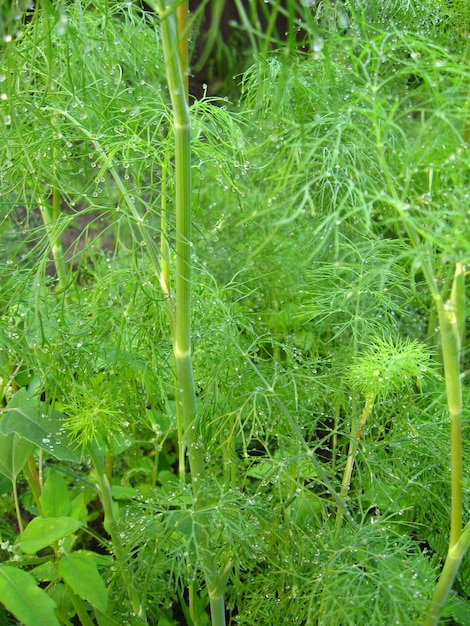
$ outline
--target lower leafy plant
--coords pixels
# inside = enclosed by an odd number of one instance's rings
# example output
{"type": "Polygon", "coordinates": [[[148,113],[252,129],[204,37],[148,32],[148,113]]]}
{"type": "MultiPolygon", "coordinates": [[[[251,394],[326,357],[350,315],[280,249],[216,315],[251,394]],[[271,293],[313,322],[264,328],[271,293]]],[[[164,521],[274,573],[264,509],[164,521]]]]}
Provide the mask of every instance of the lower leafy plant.
{"type": "Polygon", "coordinates": [[[13,395],[6,408],[2,421],[2,474],[15,483],[19,472],[24,471],[33,496],[32,506],[38,512],[24,528],[15,488],[15,504],[18,526],[21,532],[15,542],[2,542],[2,549],[16,565],[0,565],[1,598],[6,608],[25,624],[59,624],[56,599],[62,598],[60,605],[64,607],[65,613],[77,613],[84,624],[92,623],[83,601],[89,602],[96,611],[106,612],[108,600],[107,586],[97,567],[109,566],[108,558],[90,550],[73,550],[80,530],[86,526],[87,510],[84,492],[73,494],[60,472],[50,469],[42,485],[33,458],[36,449],[45,449],[61,460],[78,461],[80,456],[67,442],[64,433],[62,416],[56,412],[52,412],[35,397],[35,386],[32,382],[29,391],[22,387],[13,395]],[[49,594],[38,587],[38,581],[48,581],[52,587],[49,594]],[[30,571],[18,570],[18,563],[28,564],[30,571]]]}

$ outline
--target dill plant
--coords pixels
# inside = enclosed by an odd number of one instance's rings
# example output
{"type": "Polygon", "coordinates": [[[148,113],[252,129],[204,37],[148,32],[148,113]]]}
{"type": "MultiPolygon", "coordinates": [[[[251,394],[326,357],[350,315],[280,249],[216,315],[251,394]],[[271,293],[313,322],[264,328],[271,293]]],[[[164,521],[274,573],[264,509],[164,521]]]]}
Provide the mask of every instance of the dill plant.
{"type": "MultiPolygon", "coordinates": [[[[457,37],[452,53],[429,39],[425,27],[415,38],[398,31],[389,35],[370,28],[364,46],[347,34],[336,49],[337,39],[324,38],[324,48],[307,59],[262,58],[246,76],[243,88],[255,121],[250,133],[257,144],[256,157],[251,160],[252,180],[261,172],[257,191],[244,184],[242,192],[255,198],[257,209],[248,215],[237,212],[235,201],[228,214],[241,216],[230,225],[222,219],[215,235],[230,241],[239,228],[257,225],[265,235],[258,247],[252,238],[238,243],[241,257],[251,261],[244,273],[248,305],[255,327],[278,345],[286,339],[300,342],[297,333],[312,333],[318,351],[334,363],[338,359],[346,363],[375,327],[384,331],[390,323],[401,333],[417,333],[422,340],[434,341],[433,315],[427,319],[424,311],[442,299],[432,287],[432,299],[424,293],[421,266],[432,262],[442,274],[441,260],[451,245],[458,269],[464,264],[468,225],[464,210],[465,202],[453,203],[464,187],[457,181],[465,169],[466,153],[460,146],[467,99],[467,71],[453,54],[463,47],[457,37]],[[302,242],[302,262],[294,262],[296,246],[283,248],[296,270],[295,280],[290,279],[285,256],[281,281],[281,299],[276,293],[272,273],[263,285],[257,284],[262,295],[254,298],[256,287],[250,292],[251,281],[270,248],[280,251],[284,241],[294,242],[296,233],[307,233],[302,242]],[[280,336],[271,313],[265,325],[260,325],[267,293],[283,303],[284,312],[301,292],[304,321],[287,316],[280,336]],[[348,270],[348,263],[344,264],[344,251],[354,258],[357,241],[362,242],[362,257],[369,246],[371,269],[348,270]],[[330,87],[307,99],[308,86],[315,76],[330,87]],[[303,272],[321,255],[317,271],[311,271],[311,296],[303,272]],[[324,319],[334,321],[318,343],[318,333],[324,319]],[[438,146],[442,138],[441,128],[449,141],[444,152],[438,146]],[[447,185],[453,178],[449,165],[457,179],[453,192],[447,185]],[[441,205],[430,188],[443,192],[441,205]],[[411,88],[409,81],[418,76],[418,89],[411,88]],[[330,296],[332,284],[339,287],[336,297],[330,296]],[[442,175],[445,182],[442,190],[435,177],[442,175]],[[307,326],[310,311],[317,324],[307,326]],[[376,275],[376,283],[369,290],[368,281],[376,275]],[[268,181],[265,169],[277,173],[268,181]],[[406,241],[406,232],[411,236],[412,249],[406,241]],[[326,262],[331,274],[322,274],[326,262]],[[452,231],[455,238],[453,244],[447,239],[452,231]],[[299,70],[303,80],[296,82],[299,70]],[[394,249],[396,258],[387,255],[394,249]],[[301,224],[310,224],[303,232],[301,224]]],[[[443,294],[450,294],[453,270],[451,266],[443,294]]],[[[338,411],[350,414],[351,406],[344,397],[338,411]]],[[[457,305],[448,300],[447,309],[457,310],[457,305]]],[[[453,336],[461,335],[459,322],[453,336]]],[[[454,458],[460,458],[457,444],[454,458]]],[[[463,286],[462,269],[458,279],[463,286]]]]}
{"type": "MultiPolygon", "coordinates": [[[[381,396],[385,397],[394,391],[402,390],[406,384],[415,382],[420,388],[422,380],[429,369],[430,353],[424,345],[419,345],[416,341],[396,342],[389,340],[375,340],[365,354],[355,359],[348,372],[347,376],[350,387],[364,396],[364,406],[360,416],[356,423],[351,426],[351,439],[342,482],[341,493],[342,498],[346,498],[350,487],[352,471],[360,440],[364,431],[365,425],[372,411],[377,398],[381,396]]],[[[339,508],[337,518],[337,529],[341,525],[342,512],[339,508]]]]}
{"type": "MultiPolygon", "coordinates": [[[[7,150],[1,170],[4,208],[3,243],[15,218],[28,237],[9,254],[14,263],[3,264],[1,386],[6,412],[16,390],[34,392],[60,412],[71,459],[78,443],[84,463],[61,458],[37,438],[24,472],[32,493],[46,474],[47,489],[77,496],[74,481],[84,485],[79,511],[85,527],[63,542],[69,556],[92,539],[115,556],[116,571],[99,562],[111,602],[106,616],[78,599],[67,615],[87,623],[94,619],[159,623],[208,623],[207,607],[212,603],[213,623],[401,624],[425,619],[438,565],[446,549],[442,531],[452,510],[451,548],[428,624],[439,612],[456,576],[462,606],[468,606],[463,575],[468,531],[464,526],[458,433],[453,439],[453,503],[448,495],[445,394],[458,427],[466,386],[465,283],[468,255],[465,177],[469,161],[463,141],[468,105],[468,70],[461,61],[463,44],[452,19],[434,3],[348,3],[348,27],[335,15],[301,10],[310,50],[269,52],[270,44],[282,46],[269,19],[283,8],[277,2],[264,8],[269,22],[266,38],[250,14],[241,15],[259,56],[241,80],[242,98],[238,109],[222,99],[183,103],[184,70],[166,93],[156,16],[144,14],[131,4],[79,3],[59,9],[44,1],[1,54],[6,67],[3,137],[7,150]],[[86,239],[84,252],[65,241],[77,218],[95,216],[99,240],[86,239]],[[448,387],[434,375],[419,388],[409,384],[431,366],[426,342],[442,355],[448,387]],[[346,508],[340,482],[361,414],[368,426],[356,440],[346,508]],[[50,249],[58,242],[55,279],[45,276],[50,249]],[[194,376],[178,362],[182,346],[194,363],[194,376]],[[403,29],[415,12],[423,16],[415,35],[403,29]],[[393,374],[393,394],[386,396],[387,378],[375,374],[385,368],[393,374]],[[62,468],[71,481],[63,486],[49,464],[62,468]],[[334,519],[339,505],[345,516],[339,532],[334,519]],[[177,105],[175,136],[169,95],[177,105]],[[36,210],[41,204],[48,212],[43,226],[36,210]],[[193,161],[189,166],[189,123],[191,122],[193,161]],[[368,413],[350,390],[363,393],[368,413]],[[176,222],[173,210],[175,193],[180,214],[176,222]],[[38,63],[24,65],[32,50],[38,63]],[[104,510],[105,529],[96,521],[104,510]],[[189,204],[194,203],[192,235],[189,204]],[[397,28],[387,28],[391,14],[397,28]]],[[[19,503],[34,512],[48,499],[20,494],[19,503]]],[[[178,3],[159,3],[160,20],[169,24],[178,3]]],[[[176,59],[174,30],[166,57],[176,59]]],[[[50,546],[52,564],[61,560],[50,546]]],[[[56,591],[63,582],[48,580],[56,591]]]]}

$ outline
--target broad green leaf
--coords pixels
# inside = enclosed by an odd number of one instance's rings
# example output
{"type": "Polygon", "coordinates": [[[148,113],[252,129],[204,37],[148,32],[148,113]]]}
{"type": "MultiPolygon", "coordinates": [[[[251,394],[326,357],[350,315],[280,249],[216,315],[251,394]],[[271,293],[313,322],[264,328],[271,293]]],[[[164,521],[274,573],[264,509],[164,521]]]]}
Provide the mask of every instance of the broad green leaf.
{"type": "Polygon", "coordinates": [[[34,392],[29,392],[27,388],[22,387],[11,397],[7,405],[7,408],[10,409],[28,406],[34,408],[38,406],[38,399],[34,397],[34,392]]]}
{"type": "Polygon", "coordinates": [[[106,613],[108,600],[108,595],[105,583],[98,571],[96,564],[92,555],[86,552],[76,552],[69,555],[64,555],[58,565],[58,569],[59,573],[67,584],[72,588],[74,592],[84,600],[89,602],[100,610],[106,613]]]}
{"type": "Polygon", "coordinates": [[[50,469],[44,484],[40,499],[42,510],[44,517],[66,517],[70,515],[71,509],[71,505],[69,492],[67,484],[63,476],[57,471],[50,469]]]}
{"type": "Polygon", "coordinates": [[[9,435],[14,433],[43,449],[59,460],[66,460],[76,462],[80,461],[80,452],[73,447],[63,427],[62,414],[56,411],[50,414],[48,408],[36,398],[29,395],[26,389],[20,389],[11,399],[7,406],[7,410],[0,421],[0,435],[9,435]]]}
{"type": "MultiPolygon", "coordinates": [[[[33,453],[36,447],[34,444],[12,432],[8,435],[0,434],[0,473],[11,480],[15,480],[26,464],[28,460],[33,453]]],[[[2,417],[0,424],[4,421],[2,417]]]]}
{"type": "Polygon", "coordinates": [[[55,542],[76,531],[83,526],[82,522],[68,517],[53,517],[45,518],[38,516],[31,521],[15,543],[21,550],[27,554],[32,555],[44,548],[50,546],[55,542]]]}
{"type": "Polygon", "coordinates": [[[38,587],[37,583],[33,576],[19,569],[7,566],[0,566],[0,599],[8,611],[14,615],[18,621],[27,626],[59,626],[59,622],[54,611],[56,604],[42,589],[38,587]]]}

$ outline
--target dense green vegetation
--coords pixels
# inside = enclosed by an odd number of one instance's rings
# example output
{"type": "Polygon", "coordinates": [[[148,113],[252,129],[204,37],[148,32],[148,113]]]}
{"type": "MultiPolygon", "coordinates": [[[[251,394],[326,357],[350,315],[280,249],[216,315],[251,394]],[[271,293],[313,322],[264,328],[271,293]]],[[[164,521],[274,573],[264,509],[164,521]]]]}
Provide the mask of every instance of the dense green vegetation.
{"type": "Polygon", "coordinates": [[[470,625],[468,344],[466,328],[470,240],[469,141],[470,125],[470,9],[466,0],[307,2],[233,2],[238,21],[224,43],[212,34],[223,30],[228,1],[195,2],[185,27],[186,4],[162,0],[146,3],[101,0],[39,1],[3,4],[0,52],[0,315],[0,623],[31,626],[144,624],[204,626],[285,624],[335,626],[432,624],[470,625]],[[201,74],[190,77],[187,100],[186,35],[193,61],[211,83],[195,98],[201,74]]]}

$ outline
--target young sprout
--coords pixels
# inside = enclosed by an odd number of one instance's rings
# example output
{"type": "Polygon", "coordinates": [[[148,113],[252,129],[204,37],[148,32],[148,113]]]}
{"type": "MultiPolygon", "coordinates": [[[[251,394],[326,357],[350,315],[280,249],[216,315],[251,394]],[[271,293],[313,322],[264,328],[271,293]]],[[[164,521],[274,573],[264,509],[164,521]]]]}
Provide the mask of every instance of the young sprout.
{"type": "MultiPolygon", "coordinates": [[[[345,503],[350,486],[352,472],[360,440],[362,436],[366,422],[378,397],[386,397],[412,383],[416,384],[420,389],[425,376],[432,372],[431,351],[427,346],[415,340],[405,339],[377,338],[363,354],[355,358],[347,374],[347,381],[352,390],[364,396],[364,407],[358,420],[353,422],[351,428],[351,436],[347,460],[341,487],[341,498],[345,503]]],[[[336,526],[339,531],[343,515],[343,509],[338,508],[336,522],[336,526]]]]}

